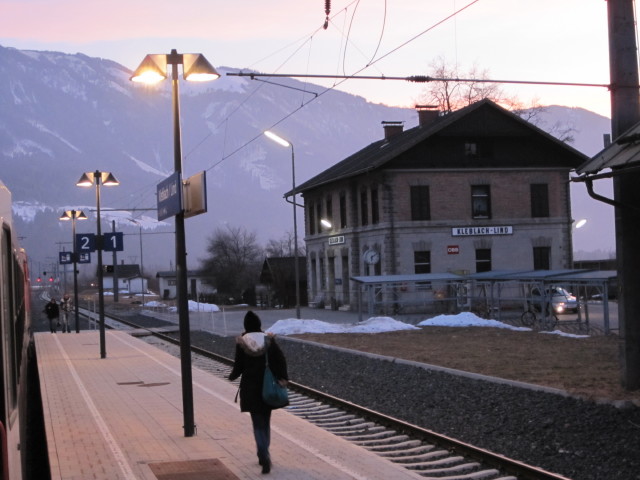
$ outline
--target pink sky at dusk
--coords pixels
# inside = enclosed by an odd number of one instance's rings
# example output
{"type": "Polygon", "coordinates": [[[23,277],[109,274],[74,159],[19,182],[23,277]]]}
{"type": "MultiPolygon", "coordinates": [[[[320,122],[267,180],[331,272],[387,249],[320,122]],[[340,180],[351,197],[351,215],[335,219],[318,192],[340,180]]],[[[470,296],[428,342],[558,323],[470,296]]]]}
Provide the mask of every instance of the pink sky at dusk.
{"type": "MultiPolygon", "coordinates": [[[[201,52],[215,65],[282,73],[348,74],[402,76],[429,74],[430,65],[436,57],[441,57],[467,71],[475,64],[489,72],[489,78],[505,80],[526,80],[579,83],[609,83],[606,2],[602,0],[427,0],[332,0],[330,28],[323,30],[325,0],[242,0],[234,2],[218,0],[83,0],[0,0],[0,46],[24,49],[57,51],[109,58],[133,70],[147,53],[163,53],[175,48],[182,52],[201,52]],[[452,19],[440,23],[447,15],[472,4],[452,19]]],[[[541,104],[557,104],[585,108],[609,117],[609,93],[605,88],[520,86],[504,85],[504,90],[525,100],[537,98],[541,104]]],[[[425,86],[401,82],[361,81],[351,80],[340,85],[340,89],[363,96],[371,101],[411,107],[425,86]]],[[[317,82],[329,86],[333,81],[317,82]]]]}

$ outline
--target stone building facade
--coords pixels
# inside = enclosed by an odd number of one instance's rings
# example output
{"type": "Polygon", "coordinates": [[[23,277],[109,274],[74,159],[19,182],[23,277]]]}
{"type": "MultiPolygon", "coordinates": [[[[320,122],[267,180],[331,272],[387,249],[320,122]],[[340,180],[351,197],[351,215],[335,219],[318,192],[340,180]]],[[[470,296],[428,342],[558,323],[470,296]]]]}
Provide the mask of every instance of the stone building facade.
{"type": "Polygon", "coordinates": [[[308,294],[309,301],[346,305],[355,303],[353,277],[449,272],[470,273],[494,270],[572,268],[572,223],[568,173],[586,160],[584,155],[489,100],[484,100],[446,116],[429,109],[419,111],[420,125],[405,132],[401,123],[383,122],[385,137],[331,167],[298,187],[305,203],[305,241],[307,254],[308,294]]]}

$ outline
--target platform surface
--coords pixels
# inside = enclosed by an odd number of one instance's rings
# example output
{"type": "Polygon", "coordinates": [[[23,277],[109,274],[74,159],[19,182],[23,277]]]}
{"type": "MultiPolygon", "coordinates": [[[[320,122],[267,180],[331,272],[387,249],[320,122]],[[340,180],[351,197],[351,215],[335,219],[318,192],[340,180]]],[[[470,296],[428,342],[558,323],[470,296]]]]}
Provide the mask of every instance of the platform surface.
{"type": "Polygon", "coordinates": [[[423,477],[325,431],[284,410],[273,411],[271,450],[273,465],[270,475],[262,475],[258,463],[249,414],[241,413],[234,399],[237,389],[232,383],[193,367],[193,399],[196,435],[185,438],[183,428],[183,408],[180,360],[123,332],[106,331],[106,358],[100,359],[98,331],[66,334],[36,333],[35,338],[51,475],[52,480],[134,479],[163,480],[221,480],[269,478],[293,480],[316,479],[418,479],[423,477]]]}

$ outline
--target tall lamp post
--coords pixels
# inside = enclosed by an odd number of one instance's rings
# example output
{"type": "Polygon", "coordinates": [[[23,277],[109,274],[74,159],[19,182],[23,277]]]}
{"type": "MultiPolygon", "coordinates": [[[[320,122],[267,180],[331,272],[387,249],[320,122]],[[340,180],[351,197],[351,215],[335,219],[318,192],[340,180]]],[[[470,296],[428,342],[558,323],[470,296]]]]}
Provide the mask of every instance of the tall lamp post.
{"type": "MultiPolygon", "coordinates": [[[[175,49],[169,54],[148,54],[130,78],[131,81],[150,84],[156,83],[167,78],[167,67],[171,65],[172,97],[174,146],[174,171],[181,179],[182,175],[182,163],[178,81],[179,77],[178,66],[182,65],[184,79],[191,81],[208,81],[217,79],[220,75],[202,54],[179,54],[175,49]]],[[[181,205],[180,212],[175,215],[175,230],[176,282],[177,302],[179,323],[184,425],[184,433],[187,438],[193,436],[195,431],[193,404],[191,361],[191,349],[187,288],[186,242],[185,238],[184,211],[181,205]]]]}
{"type": "Polygon", "coordinates": [[[300,320],[300,285],[299,272],[298,249],[297,221],[296,202],[295,160],[294,148],[292,143],[288,141],[276,134],[270,131],[265,131],[264,134],[270,139],[284,147],[291,147],[292,177],[292,198],[291,202],[293,207],[294,245],[294,269],[296,304],[296,318],[300,320]]]}
{"type": "Polygon", "coordinates": [[[76,220],[87,220],[88,218],[83,211],[72,210],[68,210],[63,213],[59,219],[65,221],[72,220],[72,229],[73,251],[72,255],[73,267],[74,298],[75,325],[76,333],[80,333],[79,322],[78,297],[77,266],[78,256],[76,238],[76,220]]]}
{"type": "Polygon", "coordinates": [[[102,252],[101,212],[100,199],[100,185],[109,186],[115,186],[119,185],[118,180],[109,172],[102,172],[97,170],[93,172],[85,172],[78,181],[76,185],[82,187],[91,187],[95,184],[97,212],[97,240],[98,276],[99,298],[99,316],[100,354],[101,358],[106,358],[105,326],[104,307],[104,296],[103,275],[102,252]]]}

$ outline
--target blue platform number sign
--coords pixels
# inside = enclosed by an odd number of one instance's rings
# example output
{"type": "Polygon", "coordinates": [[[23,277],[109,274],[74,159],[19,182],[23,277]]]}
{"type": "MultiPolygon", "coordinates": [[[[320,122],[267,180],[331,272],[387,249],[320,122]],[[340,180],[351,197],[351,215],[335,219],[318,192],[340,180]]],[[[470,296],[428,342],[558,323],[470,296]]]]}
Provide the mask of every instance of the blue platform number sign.
{"type": "Polygon", "coordinates": [[[105,233],[102,235],[103,239],[103,251],[123,251],[123,232],[111,232],[109,233],[105,233]]]}
{"type": "Polygon", "coordinates": [[[91,253],[87,252],[85,253],[79,253],[78,256],[78,263],[83,264],[90,264],[91,262],[91,253]]]}
{"type": "Polygon", "coordinates": [[[71,264],[73,263],[72,258],[72,252],[59,252],[59,264],[64,265],[71,264]]]}
{"type": "Polygon", "coordinates": [[[88,252],[92,252],[96,251],[96,238],[95,234],[89,233],[85,233],[83,234],[76,234],[76,247],[78,252],[81,253],[88,252]]]}

